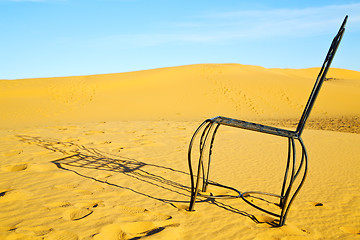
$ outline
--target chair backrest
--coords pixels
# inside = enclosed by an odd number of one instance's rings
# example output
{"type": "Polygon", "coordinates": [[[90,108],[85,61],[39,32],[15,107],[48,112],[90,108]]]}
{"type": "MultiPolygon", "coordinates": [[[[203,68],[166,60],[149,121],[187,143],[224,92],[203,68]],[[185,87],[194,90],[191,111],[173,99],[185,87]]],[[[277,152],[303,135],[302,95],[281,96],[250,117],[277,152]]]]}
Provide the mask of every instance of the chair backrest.
{"type": "Polygon", "coordinates": [[[299,136],[300,136],[304,128],[306,122],[309,116],[314,104],[321,87],[324,80],[325,80],[326,76],[336,52],[345,30],[345,26],[348,16],[346,16],[337,34],[334,38],[325,59],[317,78],[314,86],[311,93],[305,108],[298,125],[296,131],[298,135],[299,136]]]}

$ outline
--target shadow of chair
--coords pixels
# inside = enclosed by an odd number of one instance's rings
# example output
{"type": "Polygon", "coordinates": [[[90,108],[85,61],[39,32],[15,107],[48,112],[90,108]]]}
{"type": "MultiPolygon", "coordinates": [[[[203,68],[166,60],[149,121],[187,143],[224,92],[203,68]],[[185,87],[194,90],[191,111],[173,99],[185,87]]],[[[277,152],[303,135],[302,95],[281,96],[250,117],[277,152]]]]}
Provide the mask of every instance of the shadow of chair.
{"type": "Polygon", "coordinates": [[[188,161],[191,180],[191,195],[189,211],[193,211],[197,196],[201,196],[209,198],[241,198],[247,203],[261,211],[276,217],[275,226],[283,226],[291,205],[302,186],[307,175],[308,163],[308,155],[303,141],[301,137],[305,124],[309,116],[319,92],[341,40],[345,30],[345,26],[348,16],[346,16],[337,34],[333,40],[324,62],[319,73],[296,130],[292,131],[245,121],[219,116],[204,121],[197,129],[193,135],[189,145],[188,156],[188,161]],[[281,189],[280,194],[276,194],[256,191],[240,192],[234,188],[209,181],[209,176],[212,150],[216,133],[221,125],[244,129],[278,136],[288,138],[288,153],[284,177],[281,189]],[[249,198],[254,196],[259,196],[270,197],[278,199],[276,204],[278,208],[276,212],[268,210],[252,202],[249,198]],[[204,195],[200,192],[206,192],[208,184],[210,184],[229,189],[236,192],[236,195],[204,195]],[[200,134],[198,162],[196,176],[194,173],[192,165],[192,159],[194,144],[198,134],[200,134]],[[301,147],[301,159],[299,163],[296,163],[296,157],[295,140],[298,141],[301,147]],[[207,161],[203,160],[205,155],[207,155],[207,161]],[[202,189],[199,188],[202,183],[202,189]]]}

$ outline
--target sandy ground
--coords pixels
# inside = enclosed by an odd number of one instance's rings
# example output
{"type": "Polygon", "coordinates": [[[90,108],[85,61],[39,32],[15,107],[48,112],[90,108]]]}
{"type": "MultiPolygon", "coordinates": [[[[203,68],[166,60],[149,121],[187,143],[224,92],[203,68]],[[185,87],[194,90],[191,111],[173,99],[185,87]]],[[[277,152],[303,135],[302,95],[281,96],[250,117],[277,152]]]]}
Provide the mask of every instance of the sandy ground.
{"type": "MultiPolygon", "coordinates": [[[[190,180],[187,162],[187,150],[191,136],[203,119],[220,115],[294,129],[310,92],[318,69],[272,69],[234,64],[203,64],[128,73],[59,78],[0,81],[0,139],[0,239],[226,239],[360,239],[360,137],[359,133],[360,99],[360,72],[334,68],[330,71],[307,127],[302,135],[309,154],[309,172],[304,185],[290,210],[285,226],[279,228],[271,227],[272,217],[253,208],[240,199],[215,200],[199,197],[194,212],[187,212],[190,195],[190,180]]],[[[228,127],[221,127],[215,141],[210,180],[236,188],[242,191],[256,190],[278,193],[281,188],[287,153],[287,139],[228,127]]],[[[232,193],[216,187],[209,187],[212,193],[232,193]]]]}

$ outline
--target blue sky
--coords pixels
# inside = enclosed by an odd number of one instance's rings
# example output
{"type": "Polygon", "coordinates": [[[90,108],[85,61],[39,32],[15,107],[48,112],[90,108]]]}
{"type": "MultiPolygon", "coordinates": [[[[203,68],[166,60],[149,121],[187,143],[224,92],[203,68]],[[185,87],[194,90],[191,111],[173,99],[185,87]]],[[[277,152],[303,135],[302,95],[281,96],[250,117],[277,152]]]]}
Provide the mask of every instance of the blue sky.
{"type": "Polygon", "coordinates": [[[360,1],[341,0],[315,1],[293,1],[191,0],[33,0],[0,0],[0,79],[10,79],[83,75],[124,72],[200,63],[235,63],[257,65],[269,68],[304,68],[321,66],[324,56],[345,15],[349,15],[346,32],[332,66],[360,71],[360,1]]]}

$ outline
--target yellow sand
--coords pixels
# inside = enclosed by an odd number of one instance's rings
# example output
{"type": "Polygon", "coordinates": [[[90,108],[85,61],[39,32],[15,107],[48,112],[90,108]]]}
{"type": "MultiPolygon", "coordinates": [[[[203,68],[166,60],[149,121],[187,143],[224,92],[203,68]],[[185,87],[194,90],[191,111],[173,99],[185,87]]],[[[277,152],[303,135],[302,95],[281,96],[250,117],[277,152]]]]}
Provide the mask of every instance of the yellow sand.
{"type": "MultiPolygon", "coordinates": [[[[272,217],[256,210],[240,199],[197,202],[194,212],[187,212],[190,183],[187,162],[187,150],[190,138],[198,125],[206,118],[220,115],[295,129],[294,125],[300,117],[319,69],[273,69],[235,64],[202,64],[126,73],[42,79],[0,80],[0,239],[205,239],[360,239],[360,120],[360,72],[341,69],[330,70],[303,136],[309,155],[309,174],[291,209],[285,227],[271,228],[272,217]]],[[[210,179],[237,188],[241,191],[254,190],[279,192],[286,158],[286,139],[227,127],[222,127],[216,140],[210,179]]],[[[215,193],[228,193],[211,186],[209,191],[215,193]]]]}

